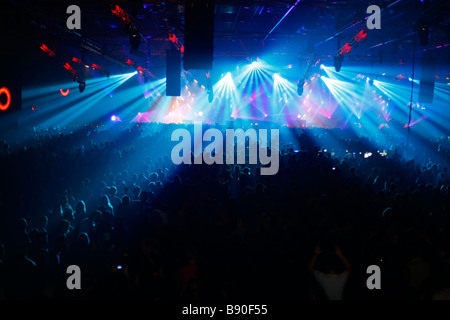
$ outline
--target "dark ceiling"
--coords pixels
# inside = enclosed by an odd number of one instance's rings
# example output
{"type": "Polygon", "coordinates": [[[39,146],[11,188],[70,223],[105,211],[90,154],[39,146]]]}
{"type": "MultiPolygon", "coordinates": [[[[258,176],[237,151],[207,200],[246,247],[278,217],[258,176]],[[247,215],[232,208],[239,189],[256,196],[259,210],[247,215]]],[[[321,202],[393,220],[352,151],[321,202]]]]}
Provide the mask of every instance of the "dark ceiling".
{"type": "MultiPolygon", "coordinates": [[[[260,55],[279,55],[291,60],[294,64],[315,54],[325,59],[332,57],[338,49],[365,27],[366,8],[374,3],[382,8],[381,19],[381,30],[369,30],[367,40],[349,55],[349,60],[388,62],[408,61],[412,56],[417,22],[424,17],[430,26],[430,37],[427,45],[421,47],[448,62],[450,47],[435,48],[450,43],[450,13],[448,0],[431,0],[429,10],[424,10],[421,0],[375,0],[371,1],[295,0],[264,1],[259,0],[215,0],[214,59],[243,59],[260,55]]],[[[184,1],[55,1],[29,1],[2,1],[2,23],[3,53],[14,53],[33,60],[42,43],[48,44],[62,60],[77,57],[111,67],[125,65],[127,59],[144,68],[162,68],[165,64],[165,51],[173,45],[169,40],[169,33],[174,33],[182,43],[184,34],[184,1]],[[113,3],[118,5],[133,18],[134,24],[139,27],[141,42],[138,50],[131,50],[128,35],[122,22],[110,9],[113,3]],[[68,30],[66,26],[66,7],[76,3],[81,9],[81,30],[68,30]]]]}

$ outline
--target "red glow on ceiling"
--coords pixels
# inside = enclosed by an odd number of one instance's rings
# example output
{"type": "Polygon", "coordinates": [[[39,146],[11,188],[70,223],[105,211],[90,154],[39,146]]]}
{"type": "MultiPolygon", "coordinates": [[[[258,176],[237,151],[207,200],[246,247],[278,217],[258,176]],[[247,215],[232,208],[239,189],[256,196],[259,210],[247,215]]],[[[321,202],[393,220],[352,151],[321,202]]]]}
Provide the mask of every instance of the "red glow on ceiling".
{"type": "Polygon", "coordinates": [[[133,63],[130,59],[127,59],[126,62],[128,65],[133,66],[134,65],[134,61],[133,63]]]}
{"type": "Polygon", "coordinates": [[[74,58],[73,56],[72,61],[80,64],[82,63],[82,60],[75,57],[74,58]]]}
{"type": "Polygon", "coordinates": [[[6,95],[6,102],[3,104],[0,100],[0,109],[1,111],[5,111],[9,108],[11,101],[11,95],[9,90],[7,87],[4,87],[0,88],[0,98],[3,94],[6,95]]]}
{"type": "Polygon", "coordinates": [[[96,64],[92,64],[92,68],[97,70],[101,70],[104,69],[100,66],[96,64]]]}
{"type": "Polygon", "coordinates": [[[70,90],[70,89],[65,90],[65,91],[62,89],[60,89],[60,91],[61,95],[66,96],[69,94],[70,90]]]}

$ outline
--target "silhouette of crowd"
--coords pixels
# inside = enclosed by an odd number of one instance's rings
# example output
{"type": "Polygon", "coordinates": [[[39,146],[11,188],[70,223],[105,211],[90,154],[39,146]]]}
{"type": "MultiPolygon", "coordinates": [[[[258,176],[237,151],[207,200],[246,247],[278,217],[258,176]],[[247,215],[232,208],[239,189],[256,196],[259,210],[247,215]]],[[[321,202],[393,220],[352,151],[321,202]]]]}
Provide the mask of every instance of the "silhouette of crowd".
{"type": "Polygon", "coordinates": [[[447,167],[450,157],[450,144],[447,138],[432,138],[408,145],[365,138],[340,130],[281,128],[279,173],[272,176],[259,175],[259,165],[173,165],[170,156],[174,143],[169,139],[173,130],[185,125],[167,124],[141,124],[128,127],[118,124],[112,127],[83,126],[74,130],[36,130],[25,142],[0,142],[0,298],[70,299],[74,298],[155,299],[231,299],[235,298],[319,300],[334,299],[450,299],[450,178],[447,167]],[[81,271],[81,290],[69,290],[66,285],[68,265],[78,265],[81,271]],[[367,268],[375,264],[381,269],[381,290],[367,290],[367,268]]]}

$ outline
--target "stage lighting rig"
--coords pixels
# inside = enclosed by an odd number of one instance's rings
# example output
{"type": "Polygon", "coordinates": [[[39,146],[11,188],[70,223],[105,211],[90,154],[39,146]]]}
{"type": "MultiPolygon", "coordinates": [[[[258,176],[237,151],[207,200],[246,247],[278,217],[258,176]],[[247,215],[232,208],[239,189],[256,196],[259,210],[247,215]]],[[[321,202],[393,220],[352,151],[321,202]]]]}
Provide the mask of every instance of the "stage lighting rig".
{"type": "Polygon", "coordinates": [[[130,45],[132,50],[137,51],[139,47],[141,38],[141,34],[140,33],[139,28],[135,20],[124,10],[120,6],[116,4],[111,4],[110,9],[112,13],[121,19],[125,26],[126,30],[129,34],[129,39],[130,45]]]}
{"type": "Polygon", "coordinates": [[[81,94],[85,89],[86,85],[86,84],[84,80],[78,80],[79,86],[79,90],[81,94]]]}
{"type": "Polygon", "coordinates": [[[339,72],[341,68],[343,60],[345,55],[350,53],[352,49],[358,47],[359,43],[365,41],[368,33],[368,29],[363,29],[354,37],[348,42],[343,45],[338,51],[335,55],[334,60],[334,65],[336,72],[339,72]]]}
{"type": "Polygon", "coordinates": [[[303,93],[303,87],[306,82],[306,79],[310,70],[313,65],[317,65],[318,61],[316,61],[317,56],[315,53],[314,56],[310,59],[304,72],[301,78],[298,83],[297,88],[297,92],[300,97],[303,93]]]}
{"type": "Polygon", "coordinates": [[[335,71],[338,72],[340,71],[342,64],[342,62],[344,58],[345,57],[339,54],[334,57],[334,63],[335,71]]]}

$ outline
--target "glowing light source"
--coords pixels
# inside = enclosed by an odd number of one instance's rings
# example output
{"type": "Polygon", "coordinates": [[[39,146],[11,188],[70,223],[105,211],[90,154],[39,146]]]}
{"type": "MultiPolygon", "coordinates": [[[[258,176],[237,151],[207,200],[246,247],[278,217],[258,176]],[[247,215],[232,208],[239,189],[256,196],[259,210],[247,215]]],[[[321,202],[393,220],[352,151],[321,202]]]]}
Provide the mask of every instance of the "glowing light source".
{"type": "Polygon", "coordinates": [[[131,20],[129,16],[122,8],[117,5],[115,5],[111,7],[111,12],[121,19],[124,23],[128,24],[132,21],[131,20]]]}
{"type": "Polygon", "coordinates": [[[320,66],[321,71],[322,70],[326,68],[325,67],[322,63],[320,66]]]}
{"type": "Polygon", "coordinates": [[[52,57],[56,55],[53,51],[49,49],[47,45],[43,44],[40,47],[41,50],[45,52],[50,56],[52,57]]]}
{"type": "Polygon", "coordinates": [[[176,36],[175,34],[171,33],[169,35],[169,39],[177,48],[181,53],[184,53],[184,46],[179,40],[176,36]]]}
{"type": "Polygon", "coordinates": [[[354,40],[358,42],[361,41],[365,41],[367,36],[368,32],[367,30],[362,30],[355,36],[354,40]]]}
{"type": "Polygon", "coordinates": [[[253,61],[251,64],[251,69],[256,69],[261,67],[261,65],[259,61],[253,61]]]}
{"type": "Polygon", "coordinates": [[[0,109],[1,111],[5,111],[9,108],[11,101],[11,95],[9,89],[5,87],[1,87],[3,88],[0,88],[0,98],[2,94],[6,95],[6,102],[3,104],[0,100],[0,109]]]}
{"type": "Polygon", "coordinates": [[[74,80],[77,76],[77,72],[69,63],[65,62],[66,63],[62,66],[67,70],[70,71],[72,75],[74,78],[74,80]]]}
{"type": "Polygon", "coordinates": [[[92,68],[96,70],[101,70],[104,69],[100,66],[96,64],[92,64],[92,68]]]}
{"type": "Polygon", "coordinates": [[[350,52],[352,48],[350,44],[348,43],[347,43],[341,48],[340,53],[342,55],[350,53],[350,52]]]}
{"type": "Polygon", "coordinates": [[[111,116],[111,121],[115,122],[116,120],[117,122],[117,117],[114,115],[111,116]]]}
{"type": "Polygon", "coordinates": [[[65,91],[62,89],[60,89],[60,92],[62,96],[67,96],[69,94],[70,90],[70,89],[65,90],[65,91]]]}
{"type": "Polygon", "coordinates": [[[198,116],[202,117],[203,116],[203,112],[201,110],[198,114],[198,116]]]}

